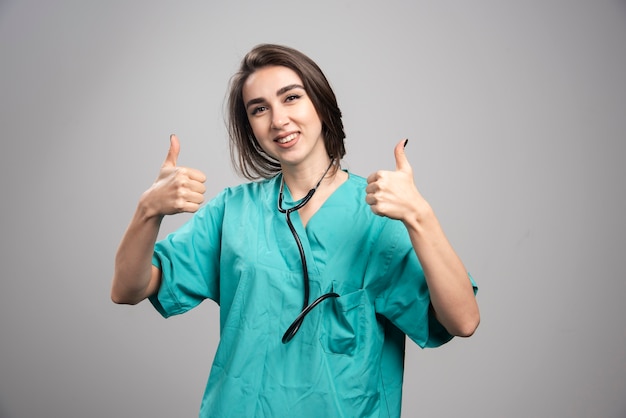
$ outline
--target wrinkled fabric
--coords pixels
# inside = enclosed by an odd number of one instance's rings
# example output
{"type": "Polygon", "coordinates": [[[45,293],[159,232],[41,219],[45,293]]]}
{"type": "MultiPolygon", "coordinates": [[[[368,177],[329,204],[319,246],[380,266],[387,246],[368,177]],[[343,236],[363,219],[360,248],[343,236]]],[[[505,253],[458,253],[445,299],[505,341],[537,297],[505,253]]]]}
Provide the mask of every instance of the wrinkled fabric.
{"type": "MultiPolygon", "coordinates": [[[[326,292],[337,292],[341,297],[327,299],[309,313],[295,337],[287,345],[281,342],[282,335],[302,309],[303,297],[302,267],[298,250],[284,215],[276,210],[281,176],[226,189],[198,211],[185,225],[156,245],[153,262],[162,272],[162,283],[158,293],[149,300],[164,317],[186,312],[208,298],[220,305],[220,340],[201,405],[200,417],[400,417],[405,334],[421,347],[436,347],[452,338],[434,318],[422,269],[402,223],[374,215],[365,201],[366,179],[350,174],[349,179],[332,194],[304,228],[296,212],[291,215],[306,255],[310,281],[310,302],[326,292]]],[[[283,208],[296,204],[286,189],[283,208]]]]}

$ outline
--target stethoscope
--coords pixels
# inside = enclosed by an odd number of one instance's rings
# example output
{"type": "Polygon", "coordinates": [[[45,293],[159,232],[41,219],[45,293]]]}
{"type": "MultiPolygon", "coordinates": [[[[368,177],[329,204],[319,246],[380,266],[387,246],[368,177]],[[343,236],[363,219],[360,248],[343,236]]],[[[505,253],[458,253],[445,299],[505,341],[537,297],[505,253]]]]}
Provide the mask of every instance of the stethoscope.
{"type": "Polygon", "coordinates": [[[339,297],[338,293],[330,292],[318,297],[313,303],[309,304],[310,284],[305,253],[300,239],[290,217],[291,213],[300,209],[306,205],[312,197],[333,164],[332,160],[331,163],[315,186],[307,194],[299,203],[292,207],[286,209],[282,207],[283,200],[284,180],[281,180],[281,182],[277,205],[279,212],[286,214],[286,221],[296,242],[299,252],[303,271],[304,293],[304,299],[302,311],[296,318],[286,331],[282,338],[282,344],[288,343],[295,335],[299,329],[306,315],[320,303],[324,300],[331,297],[339,297]]]}

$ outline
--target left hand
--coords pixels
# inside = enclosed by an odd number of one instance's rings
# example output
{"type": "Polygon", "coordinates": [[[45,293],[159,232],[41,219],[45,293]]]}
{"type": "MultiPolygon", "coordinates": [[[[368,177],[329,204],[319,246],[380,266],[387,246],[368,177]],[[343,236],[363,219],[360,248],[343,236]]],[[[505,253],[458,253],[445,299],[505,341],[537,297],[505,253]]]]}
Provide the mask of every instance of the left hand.
{"type": "Polygon", "coordinates": [[[407,140],[402,140],[396,145],[394,152],[396,163],[396,171],[388,171],[380,170],[372,174],[367,178],[366,201],[370,206],[372,211],[377,215],[399,220],[405,222],[419,218],[420,208],[428,208],[428,204],[416,188],[413,177],[413,172],[405,153],[405,147],[407,140]]]}

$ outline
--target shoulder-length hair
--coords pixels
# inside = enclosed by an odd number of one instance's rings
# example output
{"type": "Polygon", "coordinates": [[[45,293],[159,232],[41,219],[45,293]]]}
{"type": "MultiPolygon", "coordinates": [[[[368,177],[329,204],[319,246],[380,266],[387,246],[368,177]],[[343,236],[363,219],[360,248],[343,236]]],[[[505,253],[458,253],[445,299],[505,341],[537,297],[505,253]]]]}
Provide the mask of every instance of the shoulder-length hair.
{"type": "Polygon", "coordinates": [[[345,154],[344,140],[345,136],[340,110],[334,93],[326,77],[314,61],[299,51],[285,46],[269,44],[262,44],[255,47],[243,58],[239,70],[231,79],[227,105],[231,160],[236,171],[249,180],[272,177],[281,171],[280,162],[263,151],[253,133],[243,101],[243,86],[250,75],[260,68],[271,66],[284,66],[294,71],[302,80],[304,88],[312,102],[322,123],[322,133],[327,153],[335,162],[335,167],[339,167],[339,162],[345,154]]]}

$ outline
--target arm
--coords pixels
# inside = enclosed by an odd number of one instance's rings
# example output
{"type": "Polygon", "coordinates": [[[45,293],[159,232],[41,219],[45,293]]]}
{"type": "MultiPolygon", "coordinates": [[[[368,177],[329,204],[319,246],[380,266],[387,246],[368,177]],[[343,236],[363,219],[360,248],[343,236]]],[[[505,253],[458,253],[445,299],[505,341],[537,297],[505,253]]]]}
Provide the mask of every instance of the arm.
{"type": "Polygon", "coordinates": [[[379,171],[369,176],[366,200],[375,214],[401,220],[406,227],[414,249],[422,265],[431,297],[431,302],[437,318],[450,334],[458,336],[471,336],[479,324],[479,310],[468,274],[463,264],[447,239],[431,207],[418,191],[414,184],[412,171],[404,152],[406,141],[402,141],[395,147],[396,171],[379,171]]]}
{"type": "Polygon", "coordinates": [[[161,272],[152,265],[152,257],[161,222],[164,216],[184,212],[196,212],[203,201],[205,175],[198,170],[176,166],[180,145],[177,137],[172,134],[169,152],[156,181],[141,197],[134,215],[122,239],[117,251],[111,291],[111,298],[115,303],[136,304],[159,291],[161,272]]]}

